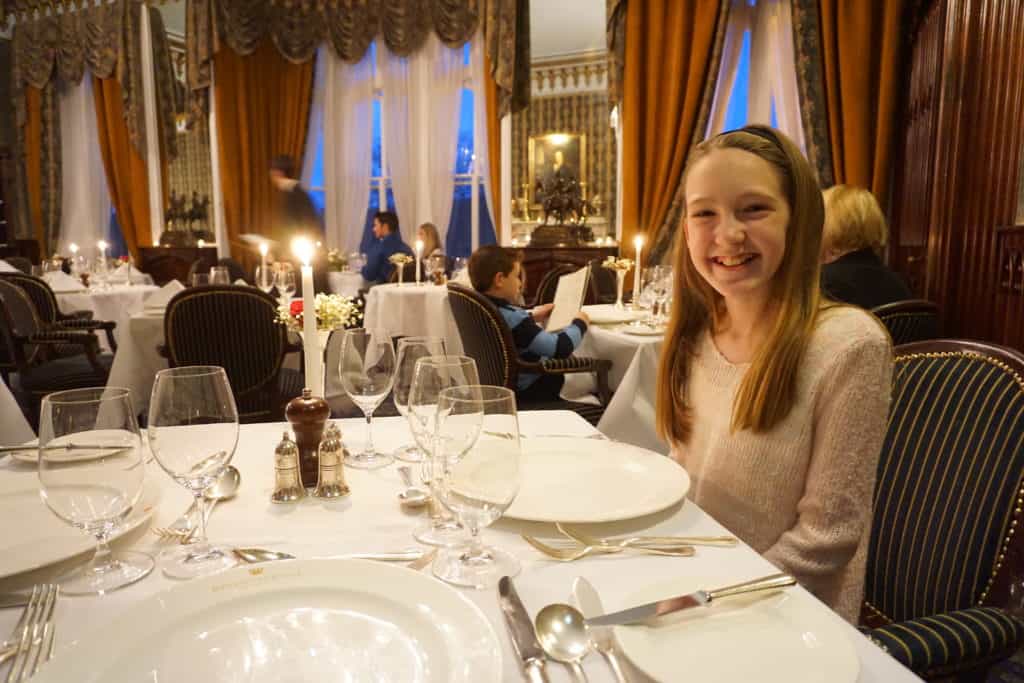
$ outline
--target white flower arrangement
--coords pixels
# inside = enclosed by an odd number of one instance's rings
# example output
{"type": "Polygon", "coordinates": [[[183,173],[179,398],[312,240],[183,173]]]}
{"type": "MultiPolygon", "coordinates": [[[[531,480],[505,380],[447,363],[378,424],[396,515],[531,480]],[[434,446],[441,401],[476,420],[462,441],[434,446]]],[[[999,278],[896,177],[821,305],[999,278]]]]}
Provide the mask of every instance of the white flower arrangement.
{"type": "MultiPolygon", "coordinates": [[[[361,305],[352,298],[334,294],[317,293],[315,297],[315,308],[318,330],[325,331],[343,328],[349,328],[357,326],[362,319],[361,305]]],[[[281,306],[278,310],[277,321],[295,332],[303,332],[303,302],[301,298],[292,301],[290,306],[281,306]]]]}
{"type": "Polygon", "coordinates": [[[608,256],[602,264],[602,267],[616,271],[627,272],[633,267],[634,263],[633,259],[623,258],[617,259],[613,256],[608,256]]]}
{"type": "Polygon", "coordinates": [[[392,255],[388,258],[389,262],[392,264],[400,267],[412,262],[414,260],[413,257],[407,254],[399,252],[392,255]]]}

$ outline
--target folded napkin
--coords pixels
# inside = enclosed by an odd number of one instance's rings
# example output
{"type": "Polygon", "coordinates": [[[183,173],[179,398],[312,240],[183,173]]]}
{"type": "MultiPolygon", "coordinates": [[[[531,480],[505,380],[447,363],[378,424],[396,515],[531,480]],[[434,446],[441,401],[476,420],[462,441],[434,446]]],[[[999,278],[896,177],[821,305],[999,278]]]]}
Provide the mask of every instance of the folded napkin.
{"type": "Polygon", "coordinates": [[[4,259],[0,259],[0,272],[20,272],[17,268],[13,266],[4,259]]]}
{"type": "Polygon", "coordinates": [[[249,286],[247,282],[243,279],[239,278],[235,280],[233,284],[237,286],[249,286]]]}
{"type": "Polygon", "coordinates": [[[186,288],[177,280],[172,280],[146,298],[144,304],[144,309],[149,311],[158,310],[164,310],[173,296],[186,288]]]}
{"type": "Polygon", "coordinates": [[[56,293],[77,292],[86,290],[81,281],[61,271],[52,271],[43,274],[43,278],[50,286],[52,290],[56,293]]]}

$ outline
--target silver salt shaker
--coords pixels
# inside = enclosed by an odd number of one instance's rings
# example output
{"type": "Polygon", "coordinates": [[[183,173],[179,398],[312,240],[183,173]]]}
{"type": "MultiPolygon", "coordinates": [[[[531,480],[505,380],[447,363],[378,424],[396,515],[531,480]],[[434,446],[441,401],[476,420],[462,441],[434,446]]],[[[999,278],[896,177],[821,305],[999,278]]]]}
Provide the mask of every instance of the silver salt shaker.
{"type": "Polygon", "coordinates": [[[305,490],[301,484],[299,472],[299,452],[296,444],[285,430],[280,443],[276,446],[274,458],[275,476],[275,488],[270,501],[276,503],[285,503],[297,501],[305,496],[305,490]]]}
{"type": "Polygon", "coordinates": [[[319,447],[319,469],[317,486],[312,493],[314,497],[327,499],[343,497],[351,491],[345,481],[343,462],[345,451],[340,431],[334,423],[329,423],[325,431],[319,447]]]}

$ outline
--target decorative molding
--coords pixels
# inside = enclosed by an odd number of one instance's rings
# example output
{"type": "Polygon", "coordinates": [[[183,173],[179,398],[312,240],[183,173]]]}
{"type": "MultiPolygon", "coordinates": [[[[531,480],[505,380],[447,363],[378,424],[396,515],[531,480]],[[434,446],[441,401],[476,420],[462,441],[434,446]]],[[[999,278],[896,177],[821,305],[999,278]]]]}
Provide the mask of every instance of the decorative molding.
{"type": "Polygon", "coordinates": [[[531,64],[531,97],[539,97],[607,91],[608,83],[608,70],[607,51],[601,50],[583,52],[572,55],[534,60],[531,64]]]}

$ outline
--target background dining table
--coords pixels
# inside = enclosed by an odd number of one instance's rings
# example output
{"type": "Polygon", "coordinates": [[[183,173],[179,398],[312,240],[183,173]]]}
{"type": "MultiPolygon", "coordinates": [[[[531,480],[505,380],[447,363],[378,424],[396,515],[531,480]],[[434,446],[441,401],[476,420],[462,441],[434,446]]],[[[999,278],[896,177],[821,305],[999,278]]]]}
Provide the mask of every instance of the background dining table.
{"type": "Polygon", "coordinates": [[[449,304],[447,287],[424,282],[420,284],[412,283],[396,283],[376,285],[370,289],[366,297],[366,307],[364,313],[364,327],[385,329],[390,337],[409,336],[432,336],[444,339],[448,354],[461,354],[463,350],[460,335],[449,304]]]}
{"type": "MultiPolygon", "coordinates": [[[[421,513],[402,511],[395,496],[402,486],[394,466],[373,470],[345,470],[352,494],[331,503],[308,498],[296,504],[274,505],[268,500],[273,487],[273,448],[285,424],[242,425],[233,463],[241,471],[242,481],[237,497],[216,507],[208,527],[211,540],[238,546],[261,546],[307,558],[367,551],[391,551],[415,546],[410,532],[424,519],[421,513]]],[[[574,576],[585,576],[599,592],[607,609],[622,608],[639,588],[685,575],[751,578],[776,572],[774,567],[748,547],[700,547],[694,557],[670,558],[623,554],[562,563],[547,560],[523,541],[520,533],[555,536],[553,525],[503,519],[484,531],[484,540],[518,556],[523,566],[514,583],[532,617],[545,604],[567,601],[574,576]]],[[[57,607],[57,658],[61,658],[78,638],[112,620],[148,596],[180,584],[156,572],[137,583],[101,597],[64,597],[57,607]]],[[[627,521],[588,526],[590,532],[606,535],[643,531],[665,535],[723,535],[729,532],[692,502],[682,501],[658,513],[627,521]]],[[[848,637],[860,665],[859,681],[865,683],[899,683],[918,679],[851,626],[808,596],[823,618],[830,620],[848,637]]],[[[520,427],[524,443],[532,437],[549,435],[586,436],[595,434],[592,427],[572,412],[521,412],[520,427]]],[[[503,681],[515,682],[523,679],[494,590],[461,590],[491,621],[502,647],[503,681]]],[[[162,492],[150,525],[166,526],[186,509],[191,497],[153,462],[146,473],[162,492]]],[[[374,420],[376,444],[387,451],[410,441],[409,429],[400,417],[374,420]]],[[[153,553],[168,545],[142,526],[113,543],[115,548],[127,547],[153,553]]],[[[60,565],[0,580],[0,591],[21,590],[73,564],[69,560],[60,565]]],[[[361,419],[338,420],[347,447],[362,445],[366,426],[361,419]]],[[[588,655],[583,666],[592,683],[613,681],[611,672],[599,655],[588,655]]],[[[0,472],[32,476],[33,466],[0,459],[0,472]]],[[[20,609],[0,610],[0,634],[9,633],[17,621],[20,609]]],[[[571,680],[567,669],[551,661],[547,667],[552,683],[571,680]]],[[[678,653],[680,671],[686,669],[686,654],[678,653]]],[[[632,681],[650,680],[634,670],[632,681]]],[[[0,525],[11,524],[17,521],[3,518],[0,525]]],[[[824,670],[821,680],[830,680],[824,670]]]]}
{"type": "MultiPolygon", "coordinates": [[[[115,341],[120,344],[123,333],[131,316],[142,311],[147,298],[160,288],[147,284],[117,284],[104,288],[94,287],[78,292],[54,292],[59,308],[65,314],[80,310],[92,311],[94,320],[114,321],[116,325],[114,332],[115,341]]],[[[110,351],[105,335],[99,335],[101,348],[106,351],[110,351]]]]}
{"type": "Polygon", "coordinates": [[[0,446],[9,446],[22,444],[36,436],[18,404],[15,397],[6,383],[0,382],[0,446]]]}

